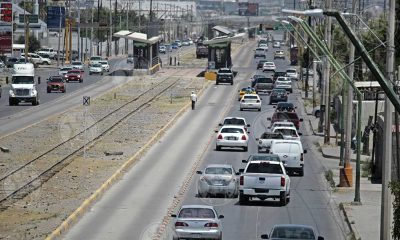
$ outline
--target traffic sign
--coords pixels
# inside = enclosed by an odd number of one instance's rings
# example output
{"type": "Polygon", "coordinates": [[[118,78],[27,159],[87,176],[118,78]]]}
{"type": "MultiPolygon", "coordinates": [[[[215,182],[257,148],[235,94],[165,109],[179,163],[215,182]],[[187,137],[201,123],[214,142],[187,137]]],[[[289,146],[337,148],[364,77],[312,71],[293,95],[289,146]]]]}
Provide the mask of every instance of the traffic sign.
{"type": "Polygon", "coordinates": [[[25,23],[25,16],[29,18],[29,19],[26,20],[29,21],[29,24],[34,23],[39,23],[38,18],[39,20],[38,15],[32,15],[34,14],[27,15],[23,14],[19,14],[19,23],[25,23]]]}
{"type": "Polygon", "coordinates": [[[47,9],[47,27],[50,28],[59,28],[61,22],[61,28],[65,28],[65,21],[66,17],[65,16],[65,7],[59,6],[48,6],[47,9]]]}

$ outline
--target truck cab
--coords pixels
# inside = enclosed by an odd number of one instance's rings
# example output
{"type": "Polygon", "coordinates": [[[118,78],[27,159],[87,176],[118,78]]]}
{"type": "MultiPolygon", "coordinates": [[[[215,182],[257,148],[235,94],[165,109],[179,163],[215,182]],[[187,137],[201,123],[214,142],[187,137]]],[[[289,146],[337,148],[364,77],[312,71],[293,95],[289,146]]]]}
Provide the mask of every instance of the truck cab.
{"type": "Polygon", "coordinates": [[[38,92],[36,88],[35,80],[34,65],[31,63],[24,64],[14,64],[13,69],[12,77],[11,88],[9,92],[9,106],[17,105],[21,102],[30,102],[34,105],[39,105],[39,96],[38,92]]]}

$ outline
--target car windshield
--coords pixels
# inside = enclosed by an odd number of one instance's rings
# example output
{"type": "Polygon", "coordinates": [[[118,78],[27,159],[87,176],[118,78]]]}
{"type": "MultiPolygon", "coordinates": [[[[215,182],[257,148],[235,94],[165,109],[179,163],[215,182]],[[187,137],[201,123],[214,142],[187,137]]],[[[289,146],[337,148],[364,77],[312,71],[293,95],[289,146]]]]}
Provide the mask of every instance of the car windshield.
{"type": "Polygon", "coordinates": [[[290,227],[284,226],[286,227],[275,227],[271,235],[271,238],[286,239],[297,239],[308,240],[315,239],[315,236],[313,230],[309,228],[301,227],[290,227]]]}
{"type": "Polygon", "coordinates": [[[72,65],[82,65],[82,63],[80,62],[72,62],[72,65]]]}
{"type": "Polygon", "coordinates": [[[78,71],[71,70],[67,72],[70,74],[81,74],[81,72],[79,71],[78,71]]]}
{"type": "Polygon", "coordinates": [[[260,138],[263,139],[283,139],[283,136],[281,134],[275,133],[263,133],[260,138]]]}
{"type": "Polygon", "coordinates": [[[32,76],[13,76],[12,79],[12,84],[34,84],[34,77],[32,76]]]}
{"type": "Polygon", "coordinates": [[[91,61],[96,60],[94,61],[98,60],[96,61],[101,60],[101,57],[91,57],[90,59],[91,61]]]}
{"type": "Polygon", "coordinates": [[[269,78],[258,78],[257,81],[259,83],[273,83],[273,79],[269,78]]]}
{"type": "Polygon", "coordinates": [[[273,151],[275,154],[280,153],[298,153],[300,152],[300,148],[299,144],[295,143],[285,142],[281,142],[283,143],[275,143],[274,142],[273,151]]]}
{"type": "Polygon", "coordinates": [[[63,82],[63,79],[58,77],[54,77],[56,78],[49,78],[49,82],[63,82]]]}
{"type": "Polygon", "coordinates": [[[270,161],[280,161],[280,160],[278,155],[270,155],[264,154],[266,155],[262,154],[264,155],[253,155],[249,158],[251,158],[251,160],[256,161],[258,160],[263,161],[261,160],[270,161]]]}
{"type": "Polygon", "coordinates": [[[270,62],[266,62],[263,64],[270,66],[274,66],[274,63],[270,62]]]}
{"type": "Polygon", "coordinates": [[[231,168],[221,167],[209,167],[205,169],[205,174],[209,174],[224,175],[232,175],[232,170],[231,168]]]}
{"type": "Polygon", "coordinates": [[[243,129],[239,128],[223,128],[222,130],[221,128],[221,133],[244,133],[243,129]]]}
{"type": "Polygon", "coordinates": [[[68,71],[72,69],[73,68],[67,67],[59,69],[62,71],[68,71]]]}
{"type": "Polygon", "coordinates": [[[100,65],[102,64],[92,64],[92,67],[98,67],[98,68],[103,66],[100,65]]]}
{"type": "Polygon", "coordinates": [[[103,65],[108,65],[108,62],[106,61],[100,61],[102,62],[98,62],[103,65]]]}
{"type": "Polygon", "coordinates": [[[220,68],[219,73],[231,73],[231,70],[227,69],[221,69],[220,68]]]}
{"type": "Polygon", "coordinates": [[[246,94],[243,98],[247,100],[258,100],[258,97],[256,96],[250,95],[246,96],[246,94]]]}
{"type": "Polygon", "coordinates": [[[288,108],[293,109],[294,107],[295,106],[291,103],[278,103],[277,106],[277,108],[288,108]]]}
{"type": "Polygon", "coordinates": [[[245,125],[245,121],[242,119],[232,118],[230,119],[225,119],[223,124],[226,125],[245,125]]]}
{"type": "Polygon", "coordinates": [[[204,208],[185,208],[181,210],[178,217],[181,218],[215,218],[215,215],[213,210],[212,209],[204,208]]]}
{"type": "Polygon", "coordinates": [[[281,166],[278,164],[271,164],[268,162],[262,162],[260,163],[250,163],[247,168],[246,173],[265,173],[282,174],[283,172],[281,166]]]}
{"type": "Polygon", "coordinates": [[[277,88],[273,89],[273,92],[279,94],[280,94],[286,93],[286,90],[284,89],[277,88]]]}
{"type": "Polygon", "coordinates": [[[292,69],[289,69],[285,72],[290,73],[296,73],[296,70],[292,69]]]}
{"type": "Polygon", "coordinates": [[[282,135],[287,136],[293,136],[297,137],[298,136],[296,130],[292,129],[282,128],[278,128],[280,129],[275,128],[274,131],[276,133],[282,133],[282,135]]]}

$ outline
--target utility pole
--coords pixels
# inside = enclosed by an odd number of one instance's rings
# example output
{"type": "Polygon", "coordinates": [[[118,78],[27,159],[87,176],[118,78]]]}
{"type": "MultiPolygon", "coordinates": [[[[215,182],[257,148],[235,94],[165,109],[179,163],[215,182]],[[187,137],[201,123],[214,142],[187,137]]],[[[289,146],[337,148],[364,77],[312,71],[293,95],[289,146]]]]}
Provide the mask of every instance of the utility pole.
{"type": "MultiPolygon", "coordinates": [[[[325,75],[324,83],[325,81],[325,96],[324,94],[325,100],[324,99],[325,106],[325,110],[324,114],[325,122],[325,126],[324,143],[329,145],[330,141],[330,110],[329,112],[330,106],[330,62],[326,61],[324,72],[325,71],[324,77],[325,75]]],[[[328,48],[331,49],[331,33],[332,21],[331,17],[327,17],[326,21],[327,25],[325,29],[325,33],[326,41],[328,48]]],[[[326,3],[326,9],[331,9],[332,7],[332,0],[327,0],[326,3]]]]}
{"type": "Polygon", "coordinates": [[[61,5],[59,5],[59,23],[58,40],[58,44],[57,61],[57,67],[59,67],[60,57],[60,52],[61,36],[62,20],[62,13],[61,9],[62,9],[61,5]]]}
{"type": "Polygon", "coordinates": [[[138,24],[139,30],[138,30],[141,34],[141,2],[142,1],[138,0],[139,2],[139,19],[138,24]]]}
{"type": "MultiPolygon", "coordinates": [[[[97,54],[98,56],[102,55],[100,53],[100,27],[98,27],[97,32],[97,54]]],[[[97,22],[100,23],[100,1],[103,1],[101,0],[97,0],[98,4],[97,13],[97,22]]]]}
{"type": "Polygon", "coordinates": [[[77,44],[78,60],[82,60],[81,55],[82,55],[81,52],[82,50],[80,46],[81,45],[80,32],[80,0],[77,0],[77,10],[78,14],[77,19],[78,20],[77,23],[78,39],[77,44]]]}
{"type": "MultiPolygon", "coordinates": [[[[347,84],[346,91],[347,89],[346,106],[345,133],[345,137],[344,160],[344,167],[340,169],[340,187],[351,187],[353,180],[352,167],[350,163],[351,157],[351,142],[352,138],[351,135],[352,131],[353,105],[353,90],[349,83],[344,83],[347,84]]],[[[349,54],[349,58],[348,62],[350,65],[348,68],[348,74],[349,78],[353,81],[354,75],[354,64],[355,48],[349,39],[348,43],[350,51],[349,54]]],[[[352,0],[352,13],[355,13],[355,5],[357,0],[352,0]]],[[[352,18],[351,25],[354,26],[352,18]]]]}
{"type": "Polygon", "coordinates": [[[90,57],[92,56],[93,52],[93,39],[94,37],[93,33],[94,35],[93,26],[93,6],[91,9],[91,32],[90,45],[90,49],[89,53],[90,57]]]}
{"type": "MultiPolygon", "coordinates": [[[[34,14],[39,16],[39,5],[38,0],[35,0],[34,7],[34,14]]],[[[34,35],[37,40],[39,40],[38,31],[39,30],[34,30],[34,35]]]]}
{"type": "Polygon", "coordinates": [[[112,40],[111,41],[112,37],[112,0],[110,0],[110,8],[109,12],[110,10],[109,19],[109,34],[107,48],[107,56],[110,57],[111,55],[111,48],[112,42],[111,44],[112,40]]]}
{"type": "MultiPolygon", "coordinates": [[[[389,188],[389,184],[391,181],[392,157],[392,124],[393,106],[387,96],[385,100],[384,119],[384,138],[383,147],[382,186],[381,220],[380,239],[383,240],[391,240],[392,238],[391,234],[393,215],[392,196],[389,188]]],[[[387,71],[387,77],[389,85],[393,84],[395,78],[394,75],[394,59],[395,47],[394,43],[395,25],[395,14],[396,0],[389,0],[389,7],[388,26],[387,37],[388,41],[387,46],[387,57],[386,61],[387,71]]]]}
{"type": "MultiPolygon", "coordinates": [[[[311,49],[307,48],[307,53],[306,71],[305,88],[305,96],[306,100],[308,98],[309,82],[309,76],[310,60],[311,56],[310,54],[310,50],[311,49]]],[[[311,16],[309,16],[308,19],[308,24],[311,28],[312,23],[311,22],[311,16]]],[[[307,45],[310,46],[310,38],[308,35],[307,40],[307,45]]],[[[311,9],[312,4],[312,0],[309,0],[309,8],[311,9]]]]}

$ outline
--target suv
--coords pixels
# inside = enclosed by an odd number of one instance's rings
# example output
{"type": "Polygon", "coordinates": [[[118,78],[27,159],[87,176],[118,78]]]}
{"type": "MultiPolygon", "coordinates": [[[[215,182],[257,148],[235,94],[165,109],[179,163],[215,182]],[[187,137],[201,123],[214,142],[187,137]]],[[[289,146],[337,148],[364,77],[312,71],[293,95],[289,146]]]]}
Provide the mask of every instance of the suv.
{"type": "Polygon", "coordinates": [[[256,81],[255,84],[254,88],[255,88],[257,94],[261,93],[259,92],[266,93],[267,93],[271,91],[274,87],[273,79],[268,77],[261,77],[254,80],[256,81]]]}
{"type": "Polygon", "coordinates": [[[298,140],[277,140],[272,143],[270,150],[270,154],[277,154],[285,165],[286,170],[291,173],[296,172],[301,176],[305,175],[304,174],[304,154],[308,152],[303,149],[302,143],[298,140]]]}
{"type": "Polygon", "coordinates": [[[281,58],[281,59],[285,59],[285,55],[283,50],[278,50],[276,51],[275,51],[274,55],[274,59],[281,58]]]}
{"type": "Polygon", "coordinates": [[[297,113],[293,112],[275,112],[272,116],[272,118],[267,118],[267,120],[271,121],[271,124],[273,124],[276,122],[282,122],[287,121],[291,122],[295,125],[296,129],[299,129],[300,125],[300,122],[304,121],[303,120],[303,119],[298,117],[297,113]]]}
{"type": "MultiPolygon", "coordinates": [[[[51,64],[51,60],[48,58],[44,58],[37,54],[33,53],[28,53],[28,59],[30,59],[33,63],[38,65],[43,64],[49,65],[51,64]]],[[[25,56],[24,52],[23,54],[21,54],[22,57],[26,57],[25,56]]]]}
{"type": "Polygon", "coordinates": [[[47,84],[47,93],[51,93],[53,91],[60,91],[63,93],[67,92],[66,91],[66,84],[64,78],[61,76],[52,76],[48,79],[47,84]]]}
{"type": "Polygon", "coordinates": [[[223,122],[219,124],[220,127],[230,125],[243,126],[246,131],[247,131],[247,127],[250,127],[250,124],[247,124],[245,118],[239,117],[226,117],[223,122]]]}
{"type": "Polygon", "coordinates": [[[217,73],[216,84],[217,85],[221,82],[226,82],[231,84],[232,85],[233,85],[233,81],[234,75],[231,69],[227,68],[220,68],[217,73]]]}
{"type": "Polygon", "coordinates": [[[262,48],[257,48],[255,51],[254,58],[262,58],[266,59],[266,53],[264,49],[262,48]]]}

